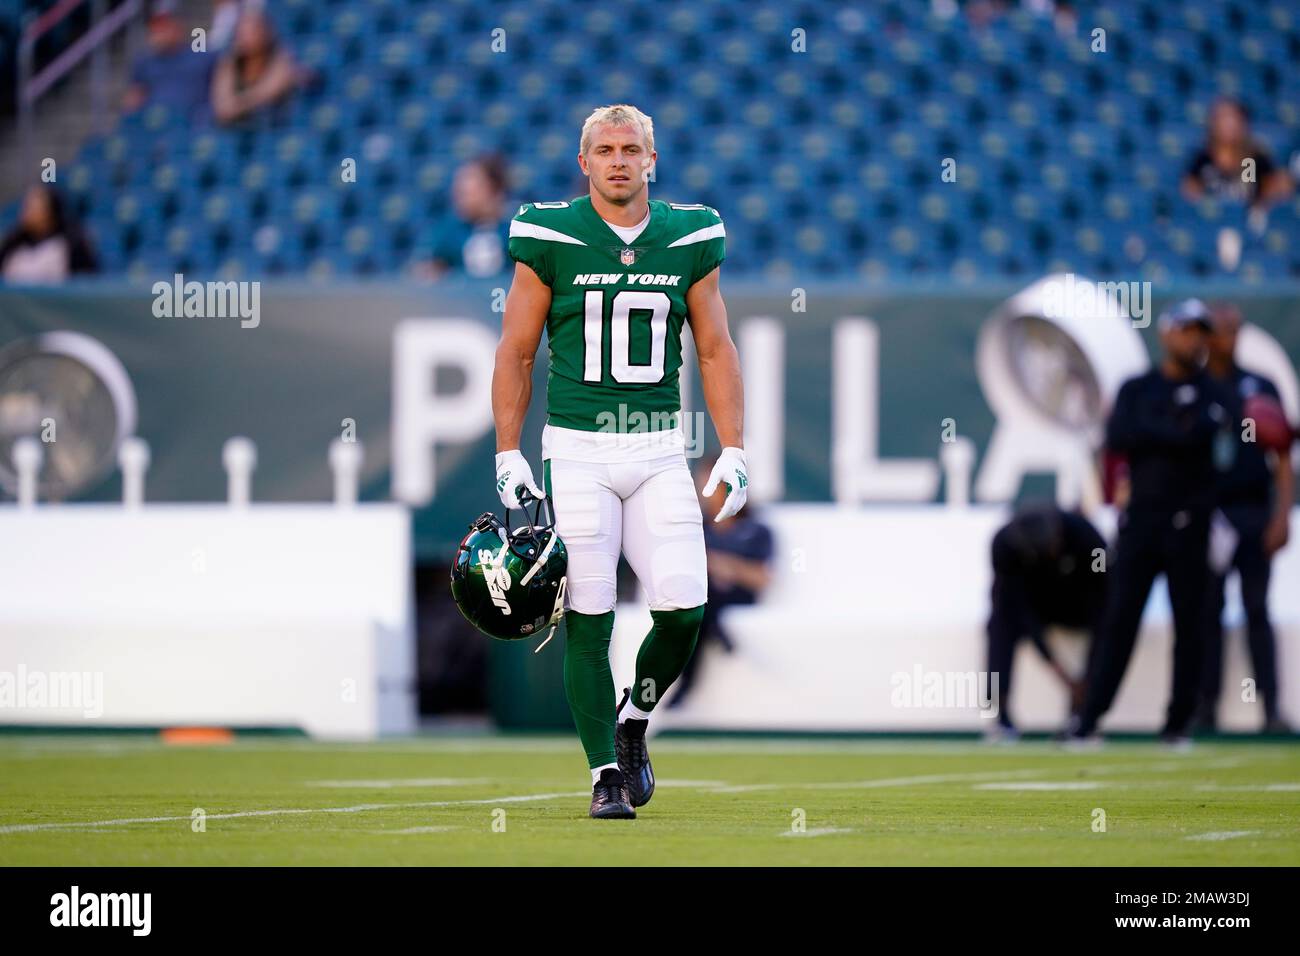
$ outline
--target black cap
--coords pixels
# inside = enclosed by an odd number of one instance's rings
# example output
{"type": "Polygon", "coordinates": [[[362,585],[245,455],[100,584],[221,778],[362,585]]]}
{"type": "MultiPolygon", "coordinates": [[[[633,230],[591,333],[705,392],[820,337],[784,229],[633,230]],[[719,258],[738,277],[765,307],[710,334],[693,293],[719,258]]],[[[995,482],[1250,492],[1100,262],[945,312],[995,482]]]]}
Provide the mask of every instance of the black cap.
{"type": "Polygon", "coordinates": [[[1158,321],[1159,328],[1163,330],[1190,325],[1198,325],[1207,331],[1211,331],[1213,327],[1210,311],[1200,299],[1190,298],[1176,303],[1160,314],[1158,321]]]}

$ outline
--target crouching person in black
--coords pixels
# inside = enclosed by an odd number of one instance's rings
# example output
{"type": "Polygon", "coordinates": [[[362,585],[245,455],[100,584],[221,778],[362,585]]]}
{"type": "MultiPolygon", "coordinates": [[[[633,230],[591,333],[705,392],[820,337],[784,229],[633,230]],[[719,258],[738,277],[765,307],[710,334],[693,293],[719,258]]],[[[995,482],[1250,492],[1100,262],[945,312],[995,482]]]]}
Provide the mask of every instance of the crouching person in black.
{"type": "Polygon", "coordinates": [[[1083,679],[1071,675],[1052,653],[1044,638],[1045,627],[1054,626],[1089,631],[1089,642],[1105,608],[1107,577],[1105,573],[1105,540],[1084,516],[1049,506],[1040,506],[1023,511],[997,532],[992,543],[993,584],[992,609],[987,628],[988,671],[998,679],[999,702],[997,724],[985,734],[991,739],[1014,739],[1018,734],[1010,713],[1012,666],[1015,650],[1021,640],[1028,637],[1051,670],[1069,691],[1071,713],[1082,704],[1083,679]]]}

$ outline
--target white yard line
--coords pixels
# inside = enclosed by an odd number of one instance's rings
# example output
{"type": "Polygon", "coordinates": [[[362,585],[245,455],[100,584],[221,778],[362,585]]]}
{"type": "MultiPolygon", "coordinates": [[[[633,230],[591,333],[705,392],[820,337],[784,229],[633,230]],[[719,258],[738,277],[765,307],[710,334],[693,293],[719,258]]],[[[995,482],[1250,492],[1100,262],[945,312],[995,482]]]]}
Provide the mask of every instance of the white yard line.
{"type": "MultiPolygon", "coordinates": [[[[546,801],[556,799],[589,796],[588,790],[565,793],[550,793],[457,800],[361,804],[342,807],[308,808],[282,808],[207,814],[205,820],[214,820],[299,815],[321,813],[356,813],[385,810],[430,808],[546,801]]],[[[80,829],[150,823],[191,821],[191,815],[143,817],[69,823],[15,824],[0,826],[0,834],[65,829],[80,829]]]]}
{"type": "Polygon", "coordinates": [[[850,790],[883,788],[930,784],[1002,779],[1047,774],[1047,769],[1022,769],[1007,771],[920,775],[903,777],[871,779],[859,781],[803,783],[794,782],[774,783],[761,783],[721,787],[706,791],[712,793],[737,793],[779,789],[850,790]]]}
{"type": "Polygon", "coordinates": [[[345,789],[383,789],[462,786],[487,784],[493,782],[490,778],[406,778],[404,779],[363,779],[341,780],[310,780],[304,782],[306,786],[313,787],[345,789]]]}
{"type": "Polygon", "coordinates": [[[1203,764],[1204,768],[1209,769],[1233,769],[1250,762],[1250,761],[1244,758],[1225,758],[1207,761],[1203,764]]]}
{"type": "Polygon", "coordinates": [[[784,831],[778,834],[778,836],[787,837],[812,837],[853,832],[853,828],[826,827],[821,828],[814,828],[799,832],[793,831],[784,831]]]}
{"type": "MultiPolygon", "coordinates": [[[[279,808],[206,814],[206,820],[217,820],[301,815],[323,813],[357,813],[398,809],[415,809],[531,802],[589,796],[588,790],[562,793],[550,793],[468,799],[388,803],[369,803],[338,807],[308,808],[279,808]]],[[[1045,770],[1014,770],[1001,772],[934,775],[881,779],[842,783],[777,783],[730,786],[724,781],[675,781],[668,784],[700,790],[706,793],[729,793],[779,789],[865,789],[902,786],[924,783],[961,782],[1043,774],[1045,770]]],[[[96,829],[108,827],[192,821],[191,815],[121,818],[90,821],[0,825],[0,834],[58,830],[96,829]]]]}
{"type": "Polygon", "coordinates": [[[981,790],[1014,791],[1072,791],[1093,790],[1102,788],[1103,784],[1095,782],[1070,781],[1066,782],[1030,781],[1022,782],[996,782],[975,784],[972,789],[981,790]]]}
{"type": "Polygon", "coordinates": [[[728,781],[710,780],[668,779],[656,778],[656,787],[702,789],[710,789],[730,786],[728,781]]]}
{"type": "Polygon", "coordinates": [[[1261,831],[1219,831],[1217,832],[1209,832],[1185,837],[1185,840],[1192,841],[1197,841],[1216,842],[1256,835],[1261,831]]]}
{"type": "MultiPolygon", "coordinates": [[[[847,790],[897,787],[932,784],[1014,780],[1018,778],[1041,776],[1051,772],[1049,768],[1024,768],[996,771],[922,775],[843,782],[800,783],[796,782],[770,783],[758,783],[730,786],[722,786],[706,790],[712,793],[739,793],[781,789],[847,790]]],[[[1086,773],[1099,775],[1150,772],[1168,772],[1191,769],[1199,765],[1197,760],[1175,762],[1115,764],[1085,767],[1086,773]]],[[[1102,785],[1093,783],[1073,789],[1091,789],[1102,785]]]]}

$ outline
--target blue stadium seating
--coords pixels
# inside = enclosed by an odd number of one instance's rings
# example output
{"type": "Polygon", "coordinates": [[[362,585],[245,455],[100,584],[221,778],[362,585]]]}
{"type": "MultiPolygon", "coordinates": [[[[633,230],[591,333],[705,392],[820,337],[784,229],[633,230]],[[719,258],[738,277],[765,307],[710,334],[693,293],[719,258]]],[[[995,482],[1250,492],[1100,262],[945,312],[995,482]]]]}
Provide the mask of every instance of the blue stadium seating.
{"type": "Polygon", "coordinates": [[[1241,228],[1245,243],[1239,276],[1248,282],[1300,276],[1300,199],[1276,208],[1262,236],[1246,228],[1243,212],[1212,201],[1189,205],[1177,191],[1180,174],[1203,137],[1206,108],[1217,94],[1237,94],[1253,112],[1256,133],[1282,163],[1300,144],[1300,12],[1283,0],[1080,2],[1077,35],[1063,38],[1049,20],[1015,8],[981,29],[960,17],[937,19],[927,3],[632,2],[617,11],[561,3],[390,0],[282,0],[268,5],[285,42],[318,78],[284,108],[241,129],[193,128],[159,108],[124,118],[110,135],[87,143],[64,181],[112,271],[188,265],[195,271],[231,269],[326,277],[400,273],[423,254],[429,229],[446,211],[455,166],[485,150],[501,150],[512,166],[517,201],[568,198],[579,182],[574,165],[579,122],[595,105],[629,100],[655,116],[660,160],[653,195],[714,205],[729,223],[729,272],[778,278],[802,271],[867,279],[930,276],[967,280],[1067,268],[1084,273],[1127,272],[1162,278],[1222,276],[1215,251],[1220,229],[1241,228]],[[1092,25],[1106,29],[1106,53],[1089,48],[1092,25]],[[340,182],[340,162],[357,160],[357,183],[340,182]],[[790,51],[794,29],[805,30],[807,53],[790,51]],[[492,30],[505,29],[506,53],[491,51],[492,30]],[[956,160],[956,182],[940,179],[946,158],[956,160]],[[626,33],[627,23],[654,23],[655,33],[626,33]]]}

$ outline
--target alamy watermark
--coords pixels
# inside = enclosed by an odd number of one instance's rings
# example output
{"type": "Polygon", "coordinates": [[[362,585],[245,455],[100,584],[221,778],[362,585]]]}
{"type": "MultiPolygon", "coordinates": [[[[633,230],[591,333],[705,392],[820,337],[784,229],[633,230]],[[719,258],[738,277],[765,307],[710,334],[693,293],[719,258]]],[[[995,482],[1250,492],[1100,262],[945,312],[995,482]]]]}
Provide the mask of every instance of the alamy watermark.
{"type": "Polygon", "coordinates": [[[0,709],[80,710],[85,718],[95,719],[103,715],[103,672],[95,672],[28,670],[25,665],[20,664],[16,671],[0,671],[0,709]]]}
{"type": "Polygon", "coordinates": [[[599,412],[596,417],[599,433],[619,436],[613,445],[620,448],[650,448],[661,449],[664,455],[684,452],[686,459],[696,459],[703,456],[706,427],[704,412],[691,413],[631,410],[621,402],[616,409],[599,412]]]}
{"type": "Polygon", "coordinates": [[[51,910],[49,920],[52,927],[116,927],[129,928],[134,936],[148,936],[151,931],[151,912],[152,894],[148,892],[83,892],[78,885],[72,885],[68,892],[53,894],[50,899],[51,910]]]}
{"type": "Polygon", "coordinates": [[[1151,281],[1108,281],[1096,282],[1085,279],[1077,279],[1073,273],[1066,273],[1064,277],[1045,280],[1041,289],[1043,315],[1048,318],[1070,317],[1099,320],[1123,318],[1129,321],[1134,328],[1145,328],[1150,325],[1152,296],[1151,281]]]}
{"type": "Polygon", "coordinates": [[[260,323],[260,281],[186,281],[182,273],[176,273],[171,281],[161,281],[154,283],[151,290],[154,295],[152,311],[156,318],[241,318],[241,328],[256,328],[260,323]]]}
{"type": "Polygon", "coordinates": [[[979,709],[981,718],[994,719],[1000,714],[999,676],[998,672],[976,671],[926,671],[917,663],[910,672],[900,671],[891,674],[891,707],[911,709],[979,709]]]}

